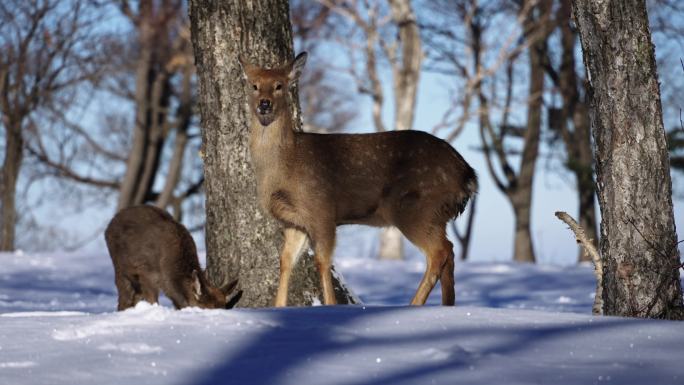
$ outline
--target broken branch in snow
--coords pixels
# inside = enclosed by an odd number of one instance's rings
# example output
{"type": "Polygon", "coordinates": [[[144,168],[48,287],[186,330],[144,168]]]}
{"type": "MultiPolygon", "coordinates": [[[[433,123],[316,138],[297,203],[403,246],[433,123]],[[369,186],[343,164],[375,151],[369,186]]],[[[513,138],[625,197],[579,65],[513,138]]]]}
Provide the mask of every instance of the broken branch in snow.
{"type": "Polygon", "coordinates": [[[602,280],[603,274],[603,266],[598,252],[591,239],[587,238],[583,228],[568,214],[565,212],[559,211],[555,213],[556,217],[568,225],[575,235],[577,243],[581,245],[584,251],[591,259],[594,265],[594,272],[597,282],[596,293],[592,310],[593,315],[599,315],[603,314],[603,298],[602,300],[603,284],[602,280]]]}

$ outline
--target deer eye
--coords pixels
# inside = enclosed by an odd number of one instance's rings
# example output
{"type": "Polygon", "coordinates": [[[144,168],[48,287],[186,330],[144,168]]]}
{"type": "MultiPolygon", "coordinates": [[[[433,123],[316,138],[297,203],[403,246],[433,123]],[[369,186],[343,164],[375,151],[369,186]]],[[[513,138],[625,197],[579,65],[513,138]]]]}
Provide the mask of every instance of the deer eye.
{"type": "Polygon", "coordinates": [[[275,89],[277,90],[281,90],[282,88],[282,84],[278,83],[277,85],[276,83],[275,89]]]}
{"type": "Polygon", "coordinates": [[[254,90],[258,90],[258,86],[255,84],[252,85],[252,86],[254,90]]]}

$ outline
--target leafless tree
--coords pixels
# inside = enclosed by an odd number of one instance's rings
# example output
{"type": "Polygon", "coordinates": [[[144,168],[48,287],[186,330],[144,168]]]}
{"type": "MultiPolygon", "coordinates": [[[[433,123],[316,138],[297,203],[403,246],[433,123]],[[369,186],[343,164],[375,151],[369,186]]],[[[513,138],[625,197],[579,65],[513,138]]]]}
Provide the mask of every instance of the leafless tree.
{"type": "Polygon", "coordinates": [[[104,2],[115,6],[121,16],[130,23],[130,32],[109,36],[100,43],[106,48],[102,66],[104,72],[97,85],[100,98],[112,100],[111,105],[130,106],[133,112],[126,108],[103,109],[101,121],[96,124],[75,121],[66,114],[56,116],[64,131],[70,134],[70,143],[52,140],[43,132],[30,147],[30,151],[57,177],[118,193],[118,208],[149,202],[163,208],[171,208],[177,220],[181,215],[181,204],[191,197],[201,194],[202,181],[199,155],[199,136],[194,116],[196,84],[188,19],[184,0],[153,1],[147,0],[133,3],[126,1],[104,2]],[[87,176],[82,169],[90,170],[87,176]],[[187,148],[196,148],[191,153],[187,148]]]}
{"type": "MultiPolygon", "coordinates": [[[[386,3],[354,0],[318,0],[318,2],[340,17],[341,28],[337,31],[346,30],[344,34],[337,33],[336,39],[342,49],[347,52],[350,63],[349,67],[341,69],[351,76],[361,94],[368,95],[372,101],[372,118],[376,131],[384,131],[388,128],[383,119],[382,114],[385,98],[381,76],[383,62],[389,69],[392,76],[393,107],[395,112],[391,128],[397,130],[413,129],[417,91],[423,55],[419,30],[416,16],[409,0],[390,0],[386,3]]],[[[403,259],[402,234],[395,228],[383,229],[380,242],[379,257],[383,259],[403,259]]]]}
{"type": "MultiPolygon", "coordinates": [[[[578,45],[576,33],[572,26],[573,22],[571,16],[571,0],[559,0],[553,21],[554,26],[558,28],[560,36],[560,48],[555,50],[551,49],[547,50],[543,62],[550,79],[561,97],[560,107],[552,106],[547,109],[549,126],[562,140],[565,150],[565,167],[574,174],[579,201],[579,224],[587,237],[597,244],[598,236],[596,223],[597,219],[594,200],[596,192],[593,169],[593,159],[591,137],[584,79],[578,72],[575,57],[578,45]],[[559,59],[554,61],[551,57],[553,51],[557,51],[559,59]]],[[[577,258],[581,262],[590,260],[588,255],[580,250],[577,258]]]]}
{"type": "Polygon", "coordinates": [[[161,1],[145,0],[138,2],[137,13],[126,0],[121,2],[121,9],[135,27],[137,42],[137,56],[135,64],[135,84],[133,98],[136,109],[132,142],[127,162],[126,172],[120,185],[119,208],[151,201],[160,207],[174,206],[175,215],[179,215],[180,204],[185,197],[198,191],[202,183],[201,177],[180,194],[174,195],[180,176],[193,113],[193,83],[194,69],[189,27],[183,0],[167,0],[161,1]],[[166,179],[160,192],[154,191],[155,178],[160,170],[160,162],[165,142],[174,133],[174,144],[166,179]]]}
{"type": "Polygon", "coordinates": [[[452,74],[464,79],[458,95],[434,131],[449,130],[447,138],[452,139],[459,135],[473,115],[477,117],[483,151],[488,170],[498,188],[511,202],[516,222],[515,229],[514,261],[535,262],[535,257],[530,229],[530,214],[532,194],[532,185],[539,148],[545,73],[541,63],[547,49],[547,40],[550,33],[550,16],[551,8],[549,2],[525,1],[521,2],[461,0],[445,1],[432,5],[436,11],[441,6],[455,16],[451,25],[461,24],[462,30],[451,28],[449,24],[429,23],[425,27],[428,38],[429,66],[431,70],[452,74]],[[521,103],[527,111],[526,123],[518,125],[514,124],[514,87],[520,87],[520,82],[516,77],[521,56],[526,51],[527,55],[528,76],[522,78],[528,83],[528,95],[521,103]],[[491,34],[502,35],[500,30],[491,28],[493,21],[512,20],[518,23],[509,23],[508,37],[504,39],[491,39],[491,34]],[[520,146],[510,146],[511,139],[522,138],[520,146]],[[517,157],[521,163],[515,168],[512,163],[517,157]],[[471,105],[478,105],[475,113],[471,114],[471,105]],[[500,118],[497,124],[494,116],[498,110],[500,118]],[[503,77],[503,92],[498,88],[503,77]]]}
{"type": "Polygon", "coordinates": [[[302,129],[307,132],[340,132],[348,130],[359,114],[357,105],[358,101],[357,95],[348,87],[344,87],[345,79],[336,71],[331,70],[330,65],[333,56],[327,48],[327,43],[335,33],[336,29],[332,11],[328,8],[310,0],[295,0],[290,2],[290,17],[292,24],[295,45],[299,50],[308,52],[307,67],[299,81],[299,97],[302,111],[303,123],[302,129]]]}
{"type": "Polygon", "coordinates": [[[72,96],[75,87],[96,75],[98,69],[93,67],[93,57],[92,36],[94,19],[85,2],[76,0],[67,3],[54,0],[10,0],[0,3],[0,46],[3,52],[0,56],[0,110],[2,114],[1,124],[4,131],[5,143],[0,187],[1,203],[0,250],[12,250],[15,244],[16,204],[16,190],[28,132],[34,130],[40,115],[61,108],[72,96]]]}

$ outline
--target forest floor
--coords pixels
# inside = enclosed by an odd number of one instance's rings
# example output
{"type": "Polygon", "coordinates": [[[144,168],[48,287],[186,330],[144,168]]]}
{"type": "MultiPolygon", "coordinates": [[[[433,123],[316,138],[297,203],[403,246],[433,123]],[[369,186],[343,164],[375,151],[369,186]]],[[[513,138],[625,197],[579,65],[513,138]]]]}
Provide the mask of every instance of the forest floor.
{"type": "MultiPolygon", "coordinates": [[[[424,270],[423,258],[410,248],[407,261],[378,261],[370,258],[372,237],[347,232],[341,238],[335,265],[365,305],[279,309],[173,310],[165,299],[160,306],[143,303],[124,312],[115,312],[116,295],[111,264],[106,252],[80,253],[0,254],[0,384],[24,385],[133,384],[257,384],[339,384],[350,385],[393,384],[684,384],[684,323],[590,316],[595,281],[589,266],[560,267],[503,263],[456,263],[456,307],[429,306],[418,308],[407,306],[424,270]]],[[[440,289],[436,287],[428,303],[432,305],[440,304],[440,289]]]]}

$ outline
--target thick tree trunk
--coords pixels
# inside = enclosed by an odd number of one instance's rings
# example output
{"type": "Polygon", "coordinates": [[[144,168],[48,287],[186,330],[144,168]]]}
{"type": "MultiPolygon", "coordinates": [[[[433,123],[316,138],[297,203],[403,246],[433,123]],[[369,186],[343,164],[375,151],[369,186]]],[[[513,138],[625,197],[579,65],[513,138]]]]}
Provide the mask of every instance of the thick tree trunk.
{"type": "MultiPolygon", "coordinates": [[[[207,219],[206,230],[207,262],[210,279],[217,285],[238,278],[243,295],[237,306],[259,307],[272,305],[278,283],[279,263],[278,255],[282,239],[281,227],[266,213],[262,212],[256,200],[256,180],[250,164],[248,140],[249,136],[249,121],[245,89],[237,57],[240,52],[255,64],[270,66],[280,65],[293,58],[292,35],[289,17],[289,8],[287,0],[242,0],[218,2],[210,0],[191,0],[189,6],[193,43],[199,80],[199,102],[202,124],[207,219]]],[[[308,305],[321,296],[318,276],[311,258],[307,254],[294,270],[288,301],[290,305],[308,305]]],[[[336,280],[335,285],[338,303],[351,303],[351,297],[336,280]]]]}
{"type": "Polygon", "coordinates": [[[599,2],[588,0],[575,0],[572,6],[579,29],[588,81],[591,107],[590,115],[596,147],[596,161],[599,201],[602,215],[600,249],[604,265],[604,310],[607,315],[666,318],[682,318],[682,295],[678,271],[679,259],[673,213],[671,179],[654,53],[644,0],[610,0],[599,2]]]}
{"type": "Polygon", "coordinates": [[[15,247],[16,205],[16,200],[15,200],[17,181],[22,162],[23,140],[20,123],[12,123],[6,124],[5,143],[5,155],[2,166],[0,184],[1,204],[0,251],[13,251],[15,247]]]}

